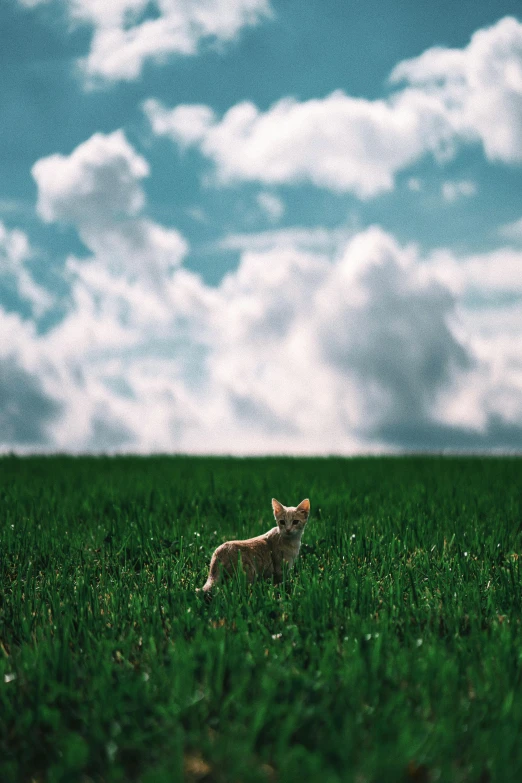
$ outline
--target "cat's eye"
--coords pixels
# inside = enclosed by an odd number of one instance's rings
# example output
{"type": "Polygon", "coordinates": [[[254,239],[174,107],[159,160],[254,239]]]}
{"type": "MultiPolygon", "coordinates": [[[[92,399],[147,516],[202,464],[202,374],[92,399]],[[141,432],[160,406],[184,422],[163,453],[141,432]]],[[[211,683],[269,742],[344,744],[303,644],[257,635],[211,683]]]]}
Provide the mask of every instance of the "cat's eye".
{"type": "Polygon", "coordinates": [[[297,525],[299,521],[298,520],[294,520],[293,523],[293,525],[297,525]]]}

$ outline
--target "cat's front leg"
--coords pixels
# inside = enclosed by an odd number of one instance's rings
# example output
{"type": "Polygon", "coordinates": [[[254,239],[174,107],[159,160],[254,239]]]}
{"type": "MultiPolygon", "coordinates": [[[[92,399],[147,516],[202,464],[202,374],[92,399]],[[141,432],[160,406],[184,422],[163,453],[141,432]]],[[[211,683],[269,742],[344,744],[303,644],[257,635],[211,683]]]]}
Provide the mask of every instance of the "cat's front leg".
{"type": "Polygon", "coordinates": [[[285,581],[288,581],[288,578],[291,567],[291,563],[290,563],[283,557],[277,559],[274,563],[274,569],[273,578],[274,584],[280,584],[285,581]]]}
{"type": "Polygon", "coordinates": [[[272,552],[272,579],[274,584],[279,585],[283,580],[283,561],[280,552],[272,552]]]}

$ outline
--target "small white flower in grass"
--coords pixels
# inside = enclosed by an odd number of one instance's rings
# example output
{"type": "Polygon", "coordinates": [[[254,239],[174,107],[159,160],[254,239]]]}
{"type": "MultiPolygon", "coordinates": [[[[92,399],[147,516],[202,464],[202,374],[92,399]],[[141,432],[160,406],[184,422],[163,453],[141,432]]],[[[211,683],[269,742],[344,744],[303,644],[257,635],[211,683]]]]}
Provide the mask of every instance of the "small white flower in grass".
{"type": "Polygon", "coordinates": [[[279,634],[272,634],[272,639],[276,640],[282,637],[282,633],[277,633],[279,634]]]}
{"type": "Polygon", "coordinates": [[[16,680],[17,676],[15,673],[8,673],[4,675],[4,682],[7,683],[11,682],[15,680],[16,680]]]}
{"type": "Polygon", "coordinates": [[[464,557],[468,557],[468,553],[466,550],[464,553],[464,557]]]}
{"type": "Polygon", "coordinates": [[[423,642],[423,640],[422,638],[418,638],[416,641],[416,646],[418,647],[422,646],[423,642]]]}
{"type": "Polygon", "coordinates": [[[145,682],[148,682],[150,678],[150,676],[147,672],[143,672],[142,677],[145,682]]]}
{"type": "Polygon", "coordinates": [[[351,540],[353,541],[356,537],[355,533],[351,535],[351,540]]]}
{"type": "Polygon", "coordinates": [[[115,758],[117,751],[118,747],[116,743],[115,742],[111,740],[111,741],[107,743],[106,748],[107,755],[109,759],[110,762],[113,762],[115,758]]]}
{"type": "Polygon", "coordinates": [[[121,726],[118,721],[114,721],[112,724],[111,729],[111,733],[113,737],[114,737],[118,736],[121,732],[122,731],[121,726]]]}
{"type": "Polygon", "coordinates": [[[371,640],[372,636],[372,634],[370,633],[366,634],[365,637],[366,641],[367,641],[371,640]]]}

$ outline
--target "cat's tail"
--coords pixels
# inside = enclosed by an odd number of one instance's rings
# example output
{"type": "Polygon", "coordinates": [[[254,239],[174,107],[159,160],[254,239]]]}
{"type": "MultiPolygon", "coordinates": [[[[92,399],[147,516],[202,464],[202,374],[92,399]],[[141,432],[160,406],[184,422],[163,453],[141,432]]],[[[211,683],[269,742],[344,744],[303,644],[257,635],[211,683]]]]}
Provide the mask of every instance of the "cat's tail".
{"type": "Polygon", "coordinates": [[[219,582],[220,577],[220,573],[219,564],[217,559],[214,555],[211,560],[208,577],[205,583],[202,588],[199,588],[195,591],[203,593],[206,597],[210,597],[213,589],[219,582]]]}

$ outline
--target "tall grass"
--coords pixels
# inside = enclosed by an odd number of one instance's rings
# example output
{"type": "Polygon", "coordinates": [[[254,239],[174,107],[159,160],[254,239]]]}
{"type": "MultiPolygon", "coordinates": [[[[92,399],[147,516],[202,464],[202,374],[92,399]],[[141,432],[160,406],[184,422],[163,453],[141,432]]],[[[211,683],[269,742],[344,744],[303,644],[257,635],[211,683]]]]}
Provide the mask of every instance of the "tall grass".
{"type": "Polygon", "coordinates": [[[366,459],[22,458],[0,460],[0,781],[139,781],[154,783],[177,781],[369,781],[522,781],[522,514],[522,461],[515,459],[399,458],[366,459]],[[241,578],[224,585],[209,606],[193,592],[203,583],[212,550],[225,539],[256,535],[271,527],[271,496],[291,505],[309,496],[313,510],[296,570],[282,587],[260,582],[248,587],[241,578]]]}

